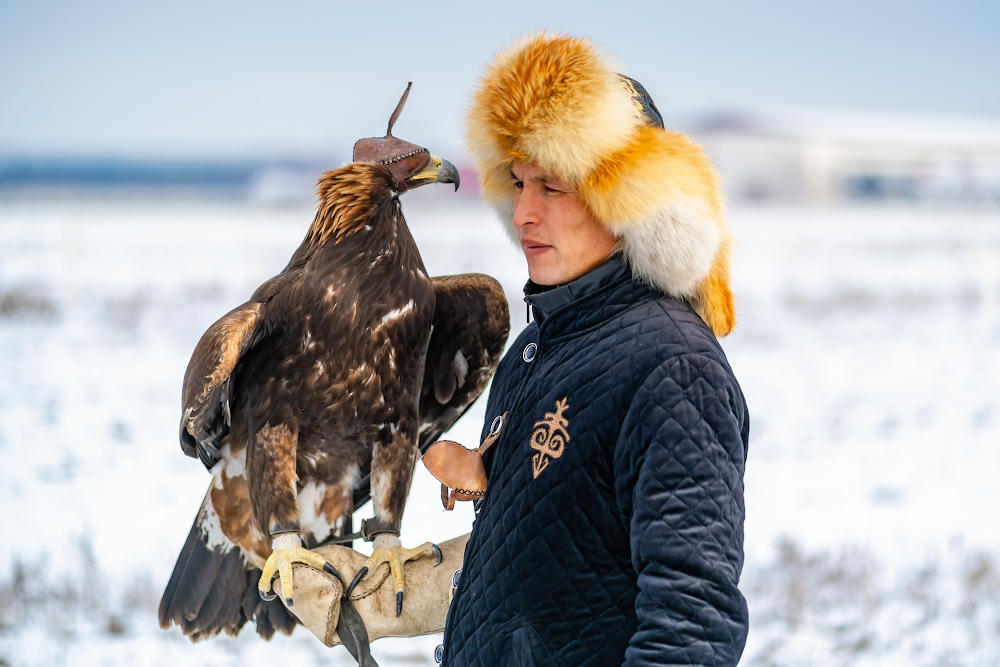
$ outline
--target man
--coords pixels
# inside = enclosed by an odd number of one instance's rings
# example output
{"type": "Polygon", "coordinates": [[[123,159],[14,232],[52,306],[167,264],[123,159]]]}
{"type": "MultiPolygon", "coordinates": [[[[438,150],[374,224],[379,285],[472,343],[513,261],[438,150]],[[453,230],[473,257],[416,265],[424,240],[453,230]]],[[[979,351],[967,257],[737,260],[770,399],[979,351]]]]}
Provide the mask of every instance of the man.
{"type": "Polygon", "coordinates": [[[447,665],[736,665],[745,643],[749,615],[738,585],[743,558],[743,476],[749,425],[744,399],[717,340],[735,326],[728,280],[728,238],[713,170],[696,145],[665,129],[653,102],[637,82],[616,74],[592,42],[542,33],[522,40],[495,58],[475,94],[467,124],[469,141],[485,193],[525,255],[530,279],[524,293],[535,318],[510,348],[493,381],[483,436],[488,487],[478,511],[444,637],[443,662],[447,665]]]}

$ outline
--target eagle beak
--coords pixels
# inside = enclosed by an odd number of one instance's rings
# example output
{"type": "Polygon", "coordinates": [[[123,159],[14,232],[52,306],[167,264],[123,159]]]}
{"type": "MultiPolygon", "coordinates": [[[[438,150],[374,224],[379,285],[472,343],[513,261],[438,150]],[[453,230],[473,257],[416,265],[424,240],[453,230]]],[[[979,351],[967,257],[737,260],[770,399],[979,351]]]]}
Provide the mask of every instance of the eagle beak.
{"type": "Polygon", "coordinates": [[[412,189],[430,183],[453,183],[455,187],[455,191],[459,190],[460,180],[459,173],[455,166],[448,161],[431,154],[429,162],[423,170],[405,179],[406,189],[412,189]]]}

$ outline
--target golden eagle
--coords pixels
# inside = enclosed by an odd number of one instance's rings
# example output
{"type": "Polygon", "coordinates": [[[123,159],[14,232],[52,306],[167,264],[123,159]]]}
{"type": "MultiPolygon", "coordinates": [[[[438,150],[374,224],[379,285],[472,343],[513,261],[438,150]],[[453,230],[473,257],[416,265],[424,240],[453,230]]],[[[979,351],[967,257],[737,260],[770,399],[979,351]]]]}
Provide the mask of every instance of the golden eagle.
{"type": "Polygon", "coordinates": [[[375,516],[361,530],[376,545],[368,569],[388,561],[397,589],[397,616],[403,603],[403,561],[437,548],[428,543],[410,551],[400,546],[399,529],[414,466],[421,452],[452,426],[483,390],[497,367],[509,330],[509,311],[502,289],[494,279],[477,274],[429,278],[405,220],[398,195],[433,181],[460,185],[454,165],[390,134],[409,92],[409,85],[390,119],[386,136],[357,141],[353,163],[323,174],[318,181],[319,208],[307,234],[283,271],[260,286],[248,301],[215,322],[201,338],[188,365],[183,386],[180,438],[184,454],[201,459],[214,477],[160,602],[160,627],[178,624],[193,641],[223,632],[234,636],[250,618],[264,638],[294,629],[295,620],[270,593],[275,572],[287,605],[292,606],[292,562],[323,568],[323,558],[309,550],[326,543],[349,541],[352,511],[372,498],[375,516]]]}

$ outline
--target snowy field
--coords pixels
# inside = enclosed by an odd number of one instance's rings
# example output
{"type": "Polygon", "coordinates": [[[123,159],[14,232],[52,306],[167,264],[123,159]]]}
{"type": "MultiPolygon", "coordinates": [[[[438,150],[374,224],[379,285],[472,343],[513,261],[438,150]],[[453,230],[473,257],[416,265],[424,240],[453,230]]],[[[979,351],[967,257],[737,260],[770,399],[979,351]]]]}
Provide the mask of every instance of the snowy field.
{"type": "MultiPolygon", "coordinates": [[[[751,608],[751,630],[744,665],[1000,665],[1000,246],[1000,211],[884,208],[792,209],[732,209],[729,219],[738,243],[733,270],[741,327],[723,343],[751,409],[751,443],[746,479],[746,565],[742,584],[751,608]]],[[[303,629],[265,644],[249,625],[240,636],[192,644],[177,631],[157,627],[156,604],[207,485],[209,475],[197,461],[184,457],[177,442],[180,383],[190,352],[205,328],[282,268],[312,219],[311,210],[134,204],[0,205],[0,594],[0,665],[192,665],[355,664],[343,648],[327,649],[303,629]]],[[[512,338],[524,324],[523,262],[485,210],[465,200],[415,196],[406,202],[407,216],[431,274],[481,271],[503,282],[511,304],[512,338]]],[[[403,544],[446,539],[470,530],[471,508],[442,512],[437,484],[419,465],[403,523],[403,544]]],[[[438,637],[376,641],[372,651],[381,665],[430,664],[438,637]]],[[[471,445],[478,438],[483,412],[474,408],[450,436],[471,445]]]]}

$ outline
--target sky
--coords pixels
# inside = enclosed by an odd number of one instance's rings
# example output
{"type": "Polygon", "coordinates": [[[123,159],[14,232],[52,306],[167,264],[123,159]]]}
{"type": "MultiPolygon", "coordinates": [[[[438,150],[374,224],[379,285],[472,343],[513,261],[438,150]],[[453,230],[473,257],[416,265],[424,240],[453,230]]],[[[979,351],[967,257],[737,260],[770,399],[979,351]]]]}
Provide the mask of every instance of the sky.
{"type": "Polygon", "coordinates": [[[670,123],[700,110],[759,106],[1000,117],[1000,3],[995,0],[942,2],[878,0],[724,2],[719,0],[632,2],[626,0],[484,3],[431,0],[356,2],[289,0],[280,3],[226,0],[151,2],[99,0],[0,0],[0,157],[250,158],[347,156],[356,138],[383,135],[386,121],[408,80],[415,85],[394,133],[446,157],[463,157],[461,122],[470,91],[493,54],[519,36],[541,29],[591,37],[614,56],[622,71],[644,83],[670,123]]]}

